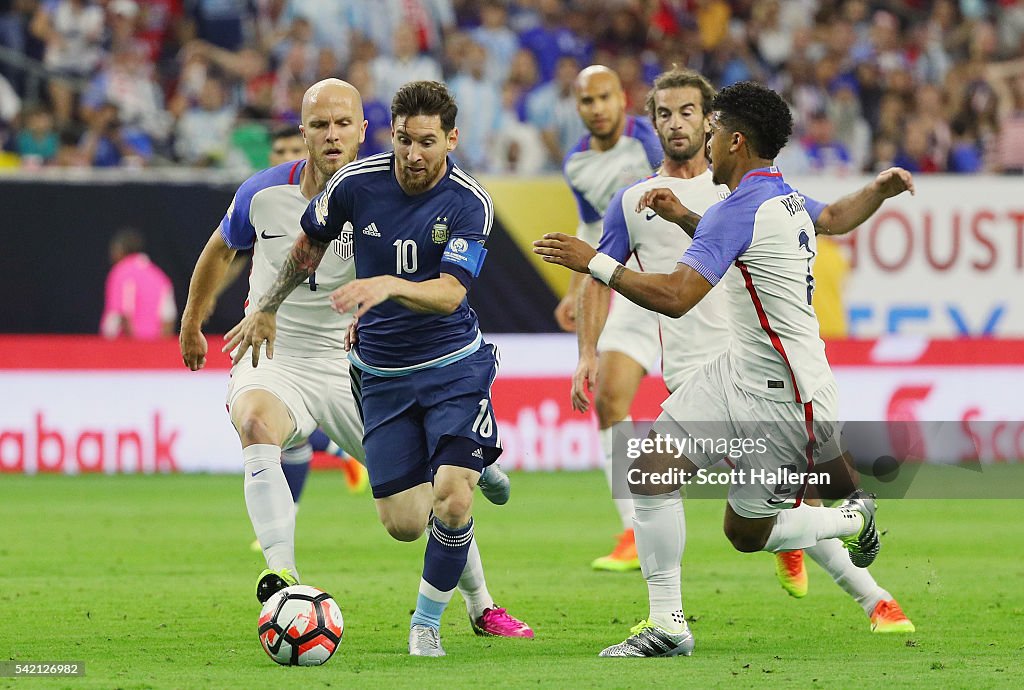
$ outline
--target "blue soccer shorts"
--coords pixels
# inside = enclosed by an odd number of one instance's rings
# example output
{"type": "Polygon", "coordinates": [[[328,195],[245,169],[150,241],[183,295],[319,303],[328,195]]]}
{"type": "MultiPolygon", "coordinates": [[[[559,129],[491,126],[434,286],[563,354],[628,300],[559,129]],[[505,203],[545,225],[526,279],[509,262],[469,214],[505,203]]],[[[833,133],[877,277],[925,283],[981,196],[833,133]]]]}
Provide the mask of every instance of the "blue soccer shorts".
{"type": "Polygon", "coordinates": [[[363,443],[371,489],[375,498],[384,498],[431,480],[440,465],[453,465],[480,471],[500,457],[501,447],[490,391],[498,369],[497,351],[493,345],[485,344],[473,354],[447,366],[423,370],[397,377],[382,377],[352,368],[353,386],[364,422],[363,443]]]}

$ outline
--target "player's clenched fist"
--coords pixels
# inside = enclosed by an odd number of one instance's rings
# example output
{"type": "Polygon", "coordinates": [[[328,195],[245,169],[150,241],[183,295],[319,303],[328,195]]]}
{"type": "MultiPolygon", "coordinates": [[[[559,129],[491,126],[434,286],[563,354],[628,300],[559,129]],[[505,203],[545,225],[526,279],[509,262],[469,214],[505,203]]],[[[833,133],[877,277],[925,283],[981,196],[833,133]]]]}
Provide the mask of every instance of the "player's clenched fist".
{"type": "Polygon", "coordinates": [[[250,313],[227,333],[225,337],[227,341],[222,351],[229,352],[237,346],[237,350],[232,360],[233,364],[237,364],[251,347],[252,367],[258,366],[261,345],[266,342],[266,356],[272,360],[276,328],[276,318],[274,314],[257,310],[250,313]]]}
{"type": "Polygon", "coordinates": [[[544,261],[561,265],[581,273],[589,273],[588,266],[590,261],[596,254],[596,250],[583,240],[561,233],[548,233],[540,240],[535,241],[533,252],[541,256],[544,261]]]}

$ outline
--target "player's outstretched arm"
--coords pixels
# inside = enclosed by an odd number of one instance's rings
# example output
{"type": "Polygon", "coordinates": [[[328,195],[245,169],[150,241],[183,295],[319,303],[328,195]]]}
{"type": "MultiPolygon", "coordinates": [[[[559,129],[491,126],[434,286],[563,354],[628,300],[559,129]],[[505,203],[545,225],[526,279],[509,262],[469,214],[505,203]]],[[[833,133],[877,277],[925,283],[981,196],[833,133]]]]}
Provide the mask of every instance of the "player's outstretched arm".
{"type": "Polygon", "coordinates": [[[214,308],[219,289],[237,252],[226,244],[218,227],[213,233],[199,256],[191,278],[187,300],[182,316],[179,338],[179,344],[184,364],[194,371],[201,369],[205,366],[208,344],[202,332],[202,326],[214,308]]]}
{"type": "Polygon", "coordinates": [[[305,233],[301,233],[284,263],[273,285],[260,299],[256,308],[226,334],[226,343],[222,351],[228,352],[237,347],[232,363],[237,364],[248,350],[252,349],[252,366],[258,366],[260,349],[263,343],[267,343],[266,351],[269,358],[273,358],[273,346],[276,333],[276,311],[291,292],[314,272],[325,254],[329,243],[316,240],[305,233]]]}
{"type": "Polygon", "coordinates": [[[599,254],[585,242],[561,233],[548,233],[540,240],[534,241],[534,252],[542,257],[544,261],[561,265],[581,273],[589,273],[641,307],[675,318],[682,316],[695,306],[713,287],[705,277],[687,265],[679,264],[673,273],[668,274],[637,272],[628,269],[605,254],[599,254]]]}
{"type": "Polygon", "coordinates": [[[573,377],[571,393],[572,405],[575,410],[585,413],[589,410],[590,402],[586,391],[595,389],[598,372],[598,363],[597,342],[606,322],[610,300],[610,290],[606,285],[590,277],[577,273],[572,274],[583,278],[576,307],[577,318],[576,322],[579,357],[577,367],[573,377]]]}
{"type": "Polygon", "coordinates": [[[907,191],[913,195],[915,191],[912,175],[905,169],[894,167],[882,172],[870,183],[861,189],[826,206],[815,223],[815,229],[819,234],[838,235],[850,232],[874,214],[885,200],[907,191]]]}
{"type": "Polygon", "coordinates": [[[393,276],[376,276],[371,278],[354,280],[342,286],[331,294],[331,301],[334,309],[342,314],[353,310],[356,318],[360,317],[373,307],[390,299],[413,311],[424,313],[451,314],[459,307],[466,295],[466,288],[452,274],[442,273],[439,278],[418,282],[410,281],[393,276]]]}

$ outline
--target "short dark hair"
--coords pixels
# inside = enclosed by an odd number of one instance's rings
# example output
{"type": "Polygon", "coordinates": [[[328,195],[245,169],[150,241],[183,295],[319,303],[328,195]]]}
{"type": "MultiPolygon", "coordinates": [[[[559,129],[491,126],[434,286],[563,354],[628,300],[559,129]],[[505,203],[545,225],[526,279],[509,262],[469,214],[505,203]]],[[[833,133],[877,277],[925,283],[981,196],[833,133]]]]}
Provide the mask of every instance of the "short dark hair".
{"type": "Polygon", "coordinates": [[[704,113],[710,112],[710,105],[716,94],[716,90],[704,76],[694,71],[680,68],[674,65],[671,69],[658,75],[655,79],[646,99],[645,108],[650,119],[655,120],[655,99],[657,92],[668,89],[692,87],[700,91],[702,99],[702,109],[704,113]]]}
{"type": "Polygon", "coordinates": [[[297,128],[294,124],[285,124],[274,127],[270,134],[270,138],[271,142],[275,142],[281,139],[297,136],[301,137],[302,133],[297,128]]]}
{"type": "Polygon", "coordinates": [[[419,115],[440,117],[442,128],[446,133],[454,129],[458,109],[455,99],[444,84],[434,81],[414,81],[403,85],[396,93],[391,104],[391,112],[392,124],[399,117],[411,117],[419,115]]]}
{"type": "Polygon", "coordinates": [[[755,82],[743,81],[724,88],[715,97],[711,106],[711,111],[717,111],[719,122],[726,131],[743,133],[758,157],[769,160],[774,159],[786,144],[792,132],[793,120],[789,107],[780,95],[771,89],[755,82]]]}
{"type": "Polygon", "coordinates": [[[135,254],[144,251],[145,245],[145,239],[141,232],[135,228],[131,227],[123,227],[116,232],[112,237],[110,243],[111,247],[118,246],[125,255],[135,254]]]}

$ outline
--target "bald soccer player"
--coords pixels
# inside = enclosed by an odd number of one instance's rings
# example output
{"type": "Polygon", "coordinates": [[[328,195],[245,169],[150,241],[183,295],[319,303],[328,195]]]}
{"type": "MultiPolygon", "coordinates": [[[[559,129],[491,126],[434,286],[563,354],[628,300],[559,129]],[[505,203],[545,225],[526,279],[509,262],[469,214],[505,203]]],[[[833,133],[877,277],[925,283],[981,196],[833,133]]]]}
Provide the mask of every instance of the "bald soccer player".
{"type": "MultiPolygon", "coordinates": [[[[601,237],[603,217],[615,192],[654,173],[664,156],[658,137],[649,120],[625,115],[626,98],[618,74],[605,66],[591,65],[580,72],[574,86],[578,112],[588,132],[568,154],[563,165],[564,175],[577,201],[579,216],[577,236],[596,248],[601,237]]],[[[574,381],[597,380],[595,407],[599,425],[604,470],[610,487],[612,483],[612,427],[617,423],[630,420],[630,408],[641,379],[656,363],[661,351],[657,316],[616,295],[598,343],[596,360],[581,359],[581,363],[595,361],[598,372],[582,366],[576,370],[574,381]]],[[[594,570],[626,571],[640,569],[634,537],[632,501],[626,499],[614,499],[623,526],[612,553],[592,561],[594,570]]],[[[590,277],[573,273],[567,294],[554,313],[563,330],[575,331],[580,285],[590,277]]],[[[594,345],[580,341],[580,350],[594,345]]],[[[634,257],[628,265],[640,269],[634,257]]]]}
{"type": "MultiPolygon", "coordinates": [[[[361,461],[365,459],[362,443],[363,427],[352,392],[344,340],[353,316],[337,313],[331,306],[330,293],[355,278],[351,226],[346,227],[307,282],[289,294],[277,312],[277,337],[258,367],[249,357],[243,358],[232,368],[227,399],[231,420],[241,440],[244,463],[244,492],[248,513],[268,565],[258,578],[256,597],[263,603],[277,590],[299,582],[294,553],[295,507],[281,464],[292,448],[299,447],[318,425],[337,444],[361,461]]],[[[355,159],[366,128],[360,94],[351,84],[334,78],[314,83],[303,96],[300,131],[305,143],[306,158],[282,163],[253,175],[237,189],[233,202],[197,260],[181,325],[180,345],[184,362],[193,372],[206,366],[207,342],[200,328],[212,309],[216,289],[237,251],[254,247],[247,314],[271,287],[301,230],[300,219],[309,201],[322,191],[333,174],[355,159]]],[[[526,625],[513,629],[502,622],[509,618],[494,602],[488,591],[475,539],[457,587],[465,600],[474,631],[478,634],[521,637],[533,634],[526,625]]],[[[484,492],[491,501],[501,502],[502,497],[484,492]]]]}

